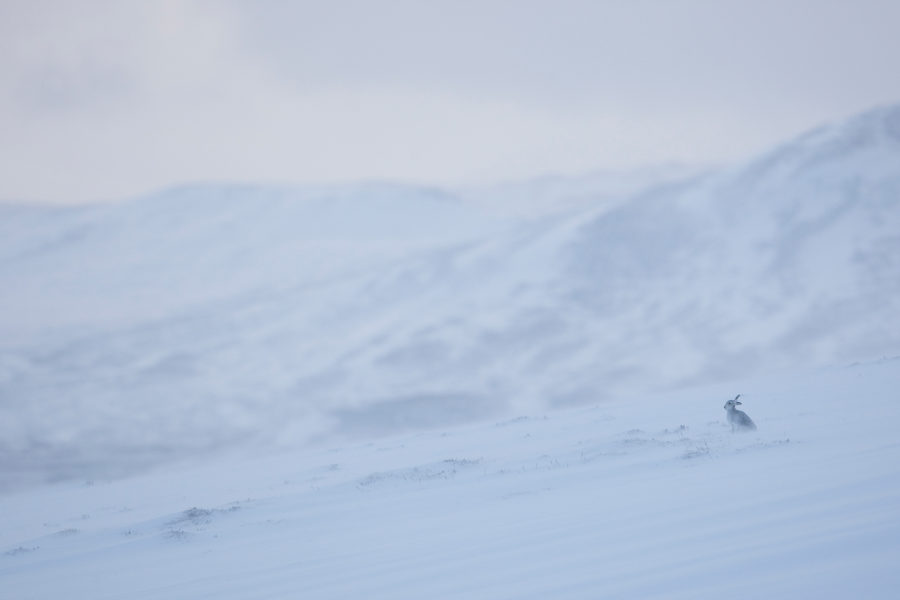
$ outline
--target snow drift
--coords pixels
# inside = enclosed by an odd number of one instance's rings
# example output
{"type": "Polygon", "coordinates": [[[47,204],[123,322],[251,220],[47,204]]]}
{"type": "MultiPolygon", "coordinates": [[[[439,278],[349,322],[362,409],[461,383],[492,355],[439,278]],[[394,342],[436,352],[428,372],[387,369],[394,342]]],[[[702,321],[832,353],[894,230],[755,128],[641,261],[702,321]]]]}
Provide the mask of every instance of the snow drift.
{"type": "Polygon", "coordinates": [[[231,452],[200,464],[177,465],[117,481],[71,482],[0,496],[0,575],[9,598],[272,599],[300,596],[320,600],[362,597],[389,600],[431,598],[620,599],[894,598],[900,579],[900,504],[900,445],[896,442],[900,416],[893,392],[900,384],[897,360],[810,372],[800,371],[649,397],[635,397],[564,411],[400,435],[374,442],[351,442],[263,457],[231,452]],[[721,404],[736,388],[747,392],[744,405],[759,425],[757,433],[731,434],[721,404]]]}

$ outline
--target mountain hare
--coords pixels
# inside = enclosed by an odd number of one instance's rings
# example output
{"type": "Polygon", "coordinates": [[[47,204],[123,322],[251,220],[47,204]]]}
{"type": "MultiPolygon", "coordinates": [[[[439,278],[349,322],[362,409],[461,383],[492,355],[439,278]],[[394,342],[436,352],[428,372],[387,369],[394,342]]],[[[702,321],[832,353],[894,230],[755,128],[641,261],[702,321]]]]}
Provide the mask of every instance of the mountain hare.
{"type": "Polygon", "coordinates": [[[756,425],[746,413],[735,407],[742,404],[738,399],[742,396],[739,394],[732,400],[728,400],[723,407],[726,411],[727,419],[732,428],[733,432],[738,430],[747,431],[756,430],[756,425]]]}

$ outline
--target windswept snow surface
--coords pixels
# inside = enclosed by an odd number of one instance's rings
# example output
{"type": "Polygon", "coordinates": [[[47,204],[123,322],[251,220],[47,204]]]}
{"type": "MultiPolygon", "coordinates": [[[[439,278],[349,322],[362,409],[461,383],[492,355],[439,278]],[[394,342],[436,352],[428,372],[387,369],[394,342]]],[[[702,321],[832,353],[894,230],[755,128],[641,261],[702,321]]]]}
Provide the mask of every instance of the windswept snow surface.
{"type": "Polygon", "coordinates": [[[811,133],[740,167],[672,182],[660,175],[650,188],[617,198],[589,178],[574,183],[578,198],[561,211],[525,210],[527,218],[434,189],[378,184],[302,190],[245,186],[194,186],[116,205],[81,208],[0,207],[0,489],[69,477],[106,477],[178,457],[248,442],[289,445],[386,435],[493,419],[734,379],[781,369],[844,364],[900,355],[900,108],[892,106],[811,133]]]}
{"type": "Polygon", "coordinates": [[[252,458],[224,455],[210,462],[168,468],[113,482],[73,482],[0,496],[0,579],[4,599],[266,599],[271,598],[419,600],[423,598],[622,599],[896,598],[900,582],[900,416],[896,390],[900,388],[900,361],[894,360],[812,372],[801,371],[653,396],[639,396],[544,414],[537,413],[495,422],[428,431],[275,456],[252,458]],[[738,390],[759,431],[731,434],[722,406],[738,390]]]}

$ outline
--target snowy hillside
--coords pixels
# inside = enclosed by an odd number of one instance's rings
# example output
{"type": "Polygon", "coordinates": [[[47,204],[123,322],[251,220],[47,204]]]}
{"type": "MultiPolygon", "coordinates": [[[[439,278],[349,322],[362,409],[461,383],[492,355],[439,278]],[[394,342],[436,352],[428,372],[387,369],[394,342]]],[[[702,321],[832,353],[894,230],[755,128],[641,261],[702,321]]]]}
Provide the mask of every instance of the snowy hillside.
{"type": "Polygon", "coordinates": [[[614,198],[605,194],[527,220],[434,190],[383,185],[311,190],[200,186],[112,206],[63,209],[1,207],[0,218],[0,461],[5,485],[88,473],[96,477],[126,473],[141,465],[246,441],[286,444],[413,431],[727,381],[773,370],[869,360],[900,353],[900,107],[878,110],[789,143],[747,165],[614,198]]]}
{"type": "Polygon", "coordinates": [[[900,580],[900,447],[898,440],[900,370],[897,360],[812,372],[801,371],[650,397],[631,397],[582,408],[385,438],[373,443],[347,443],[254,459],[232,452],[206,462],[177,466],[118,481],[78,481],[0,497],[0,577],[4,598],[179,599],[360,598],[393,600],[431,598],[498,599],[653,599],[864,598],[875,600],[895,598],[900,580]],[[725,424],[722,403],[738,389],[746,393],[744,407],[760,427],[755,433],[732,433],[725,424]]]}
{"type": "Polygon", "coordinates": [[[503,223],[472,210],[447,193],[433,189],[373,184],[342,187],[301,189],[228,185],[187,186],[116,205],[74,208],[0,206],[0,267],[4,281],[14,282],[3,299],[5,316],[0,322],[0,334],[28,338],[60,328],[113,328],[139,321],[169,317],[175,312],[263,290],[270,293],[338,278],[350,271],[364,271],[414,250],[482,236],[494,231],[503,223]]]}

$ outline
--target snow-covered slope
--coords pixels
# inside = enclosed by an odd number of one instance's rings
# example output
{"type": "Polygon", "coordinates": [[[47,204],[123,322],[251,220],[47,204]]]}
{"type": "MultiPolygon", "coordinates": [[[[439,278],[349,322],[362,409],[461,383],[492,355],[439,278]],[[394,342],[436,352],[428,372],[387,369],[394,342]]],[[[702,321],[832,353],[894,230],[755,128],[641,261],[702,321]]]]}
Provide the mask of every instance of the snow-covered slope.
{"type": "Polygon", "coordinates": [[[659,186],[614,203],[606,196],[539,219],[514,221],[437,191],[387,186],[310,190],[199,187],[110,207],[75,209],[0,208],[0,299],[0,452],[6,481],[78,473],[110,474],[186,452],[212,449],[251,437],[288,444],[345,435],[370,435],[440,426],[732,379],[779,368],[839,363],[900,354],[900,109],[890,107],[814,132],[740,168],[659,186]]]}
{"type": "Polygon", "coordinates": [[[648,194],[583,226],[570,249],[565,294],[572,307],[590,312],[598,340],[601,330],[611,334],[593,356],[610,371],[632,370],[636,378],[691,382],[786,365],[838,363],[896,353],[900,343],[900,161],[900,108],[874,111],[837,127],[823,129],[786,145],[748,165],[687,186],[648,194]]]}
{"type": "Polygon", "coordinates": [[[74,329],[115,328],[141,321],[172,317],[172,313],[264,289],[270,293],[338,278],[350,271],[359,272],[420,249],[487,235],[502,226],[502,221],[480,213],[445,192],[434,189],[378,184],[306,189],[228,185],[185,186],[120,204],[80,208],[0,206],[0,276],[10,284],[3,298],[4,318],[0,319],[0,335],[27,339],[60,328],[74,329]]]}
{"type": "Polygon", "coordinates": [[[341,319],[333,307],[354,300],[361,291],[358,281],[409,254],[488,235],[507,225],[437,190],[380,184],[306,189],[239,186],[197,186],[181,188],[117,205],[76,208],[0,206],[0,388],[0,460],[4,473],[0,489],[35,471],[52,478],[87,469],[114,472],[180,452],[207,449],[313,409],[284,391],[304,368],[294,350],[346,343],[322,317],[341,319]]]}
{"type": "Polygon", "coordinates": [[[815,372],[794,371],[738,383],[652,397],[632,397],[586,407],[518,418],[258,458],[226,454],[211,462],[177,466],[121,481],[72,482],[0,497],[0,579],[4,598],[179,599],[360,598],[393,600],[430,598],[651,599],[865,598],[875,600],[895,598],[900,579],[900,446],[897,442],[900,413],[896,399],[900,371],[897,360],[815,372]],[[760,427],[757,432],[731,434],[721,405],[738,390],[744,392],[745,408],[760,427]]]}
{"type": "MultiPolygon", "coordinates": [[[[662,389],[793,365],[828,364],[896,354],[900,346],[900,326],[897,322],[900,274],[900,143],[895,124],[900,110],[876,112],[792,143],[743,168],[655,189],[612,209],[607,206],[545,220],[486,242],[433,253],[379,274],[371,288],[396,313],[382,310],[382,325],[368,311],[359,327],[374,328],[340,362],[334,361],[317,391],[363,407],[367,423],[373,423],[372,400],[405,398],[393,407],[408,415],[410,398],[465,398],[465,406],[526,406],[588,402],[642,389],[662,389]]],[[[397,423],[389,401],[381,403],[390,424],[397,423]]]]}

